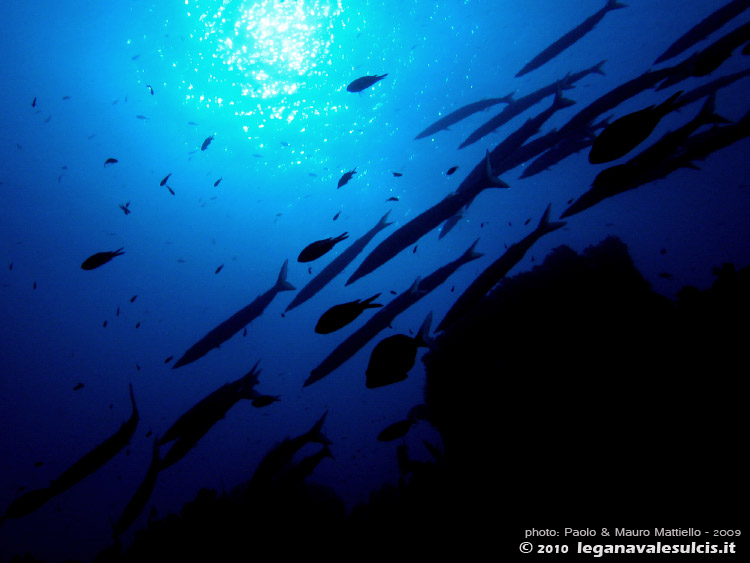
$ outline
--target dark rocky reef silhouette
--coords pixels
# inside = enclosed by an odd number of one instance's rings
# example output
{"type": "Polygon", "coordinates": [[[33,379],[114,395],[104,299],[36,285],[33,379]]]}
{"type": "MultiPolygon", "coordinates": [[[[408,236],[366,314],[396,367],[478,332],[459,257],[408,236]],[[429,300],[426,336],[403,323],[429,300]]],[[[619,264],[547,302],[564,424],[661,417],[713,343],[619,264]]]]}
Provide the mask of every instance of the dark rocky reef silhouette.
{"type": "Polygon", "coordinates": [[[714,270],[715,281],[709,289],[682,288],[675,303],[655,292],[635,268],[623,242],[611,237],[579,254],[562,245],[530,271],[505,279],[459,321],[436,339],[436,347],[423,357],[427,372],[425,395],[431,420],[442,436],[444,451],[431,462],[403,462],[400,482],[371,492],[370,502],[356,507],[348,516],[334,491],[305,481],[279,482],[249,495],[241,485],[228,495],[205,489],[178,514],[151,521],[124,550],[117,545],[99,555],[99,561],[137,561],[162,559],[246,557],[325,554],[326,559],[349,560],[379,555],[468,556],[491,552],[515,561],[524,527],[588,526],[663,527],[731,524],[734,515],[723,512],[729,498],[737,498],[742,466],[742,378],[750,312],[750,267],[737,271],[730,263],[714,270]]]}
{"type": "MultiPolygon", "coordinates": [[[[670,527],[664,522],[689,521],[715,527],[711,522],[731,522],[733,514],[726,514],[727,499],[739,495],[742,415],[747,403],[740,393],[750,313],[750,267],[736,272],[731,264],[713,271],[717,278],[710,289],[683,288],[675,303],[655,293],[633,265],[623,242],[611,237],[579,254],[565,246],[558,247],[534,270],[503,280],[471,313],[436,340],[438,347],[423,358],[427,368],[426,398],[432,421],[441,433],[458,482],[472,483],[474,492],[496,507],[498,522],[514,522],[518,527],[593,526],[670,527]]],[[[523,529],[513,531],[516,543],[502,542],[516,549],[523,529]]]]}

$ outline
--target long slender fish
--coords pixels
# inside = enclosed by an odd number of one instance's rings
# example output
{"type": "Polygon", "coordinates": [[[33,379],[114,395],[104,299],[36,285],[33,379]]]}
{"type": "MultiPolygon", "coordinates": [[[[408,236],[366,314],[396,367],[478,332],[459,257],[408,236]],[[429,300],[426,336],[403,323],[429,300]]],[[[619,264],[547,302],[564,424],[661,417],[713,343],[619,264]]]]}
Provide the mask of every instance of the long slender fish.
{"type": "Polygon", "coordinates": [[[343,271],[362,251],[371,240],[382,230],[392,224],[387,221],[390,210],[380,220],[377,224],[364,235],[358,239],[332,261],[303,288],[297,293],[291,303],[287,306],[286,311],[289,311],[307,301],[343,271]]]}
{"type": "MultiPolygon", "coordinates": [[[[455,193],[451,194],[401,227],[380,243],[364,260],[345,284],[348,285],[378,268],[402,251],[415,243],[423,236],[458,213],[467,206],[485,189],[493,187],[498,188],[509,187],[497,177],[501,170],[508,170],[523,161],[516,154],[522,154],[524,161],[528,159],[529,152],[521,150],[523,145],[532,135],[536,134],[544,123],[557,111],[574,103],[564,98],[559,91],[551,106],[536,116],[527,120],[524,124],[490,152],[486,153],[485,159],[478,163],[461,183],[455,193]]],[[[541,148],[535,149],[537,153],[550,145],[546,139],[541,148]]]]}
{"type": "Polygon", "coordinates": [[[255,300],[213,329],[187,350],[181,358],[173,365],[173,369],[186,365],[200,358],[213,349],[218,347],[263,313],[265,309],[279,292],[295,290],[294,286],[286,280],[288,268],[288,259],[283,265],[274,286],[264,293],[258,296],[255,300]]]}
{"type": "Polygon", "coordinates": [[[718,9],[702,20],[685,33],[666,49],[654,62],[655,65],[675,57],[707,37],[750,7],[748,0],[733,0],[724,6],[718,9]]]}
{"type": "Polygon", "coordinates": [[[117,522],[113,525],[113,536],[116,538],[129,528],[144,509],[153,491],[159,471],[161,461],[159,456],[158,447],[158,435],[154,440],[152,459],[146,475],[144,479],[126,506],[117,522]]]}
{"type": "Polygon", "coordinates": [[[718,69],[732,54],[736,49],[747,43],[750,38],[750,21],[726,34],[702,50],[695,53],[686,60],[670,68],[670,76],[657,87],[657,91],[664,89],[690,77],[703,77],[718,69]]]}
{"type": "MultiPolygon", "coordinates": [[[[598,130],[606,127],[607,123],[606,119],[578,131],[571,131],[558,141],[554,142],[552,147],[525,166],[519,178],[526,178],[547,170],[565,158],[591,146],[598,130]]],[[[750,69],[720,77],[710,82],[700,86],[682,95],[675,103],[676,109],[704,98],[709,95],[742,79],[750,76],[750,69]]]]}
{"type": "Polygon", "coordinates": [[[322,379],[350,358],[380,332],[386,328],[392,323],[393,319],[440,285],[461,266],[483,255],[475,251],[477,240],[457,259],[439,268],[423,280],[417,279],[409,290],[399,295],[377,312],[363,325],[348,337],[337,347],[315,368],[311,371],[311,375],[304,382],[305,387],[322,379]]]}
{"type": "Polygon", "coordinates": [[[262,370],[258,369],[258,361],[252,369],[242,377],[234,381],[225,384],[202,399],[177,419],[162,436],[158,445],[163,445],[171,441],[178,439],[181,435],[193,433],[198,429],[206,425],[208,420],[212,420],[211,425],[227,411],[236,402],[242,398],[254,399],[259,394],[253,389],[258,383],[258,378],[262,370]]]}
{"type": "Polygon", "coordinates": [[[132,410],[130,418],[121,425],[120,429],[77,461],[52,482],[51,487],[58,493],[71,487],[101,467],[125,447],[130,441],[136,429],[139,419],[139,413],[137,409],[131,384],[129,388],[132,410]]]}
{"type": "Polygon", "coordinates": [[[627,5],[613,0],[607,0],[607,4],[601,9],[570,31],[554,42],[525,65],[515,76],[519,77],[538,68],[564,51],[592,30],[607,13],[612,10],[627,7],[627,5]]]}
{"type": "Polygon", "coordinates": [[[173,424],[159,443],[163,444],[173,440],[177,440],[164,457],[159,470],[164,470],[184,457],[193,447],[219,420],[223,419],[228,411],[238,402],[242,399],[255,400],[263,396],[253,388],[258,382],[259,371],[256,364],[252,370],[240,379],[226,384],[206,396],[184,414],[173,424]]]}
{"type": "Polygon", "coordinates": [[[138,424],[139,414],[137,410],[131,384],[130,391],[132,410],[130,418],[122,424],[118,431],[78,460],[47,487],[29,491],[17,498],[10,504],[0,522],[7,518],[20,518],[38,509],[51,499],[74,485],[101,467],[111,459],[129,443],[138,424]]]}
{"type": "Polygon", "coordinates": [[[531,93],[516,100],[475,130],[460,144],[458,148],[463,148],[478,141],[547,97],[555,95],[560,90],[572,89],[577,81],[593,73],[605,75],[601,68],[605,61],[601,61],[592,67],[576,73],[567,75],[560,80],[555,81],[531,93]]]}
{"type": "Polygon", "coordinates": [[[522,259],[525,254],[539,238],[566,225],[566,222],[550,222],[549,219],[551,207],[551,203],[546,209],[536,229],[520,241],[511,245],[504,254],[483,271],[460,296],[446,314],[435,331],[444,331],[452,325],[465,314],[467,310],[478,302],[522,259]]]}
{"type": "Polygon", "coordinates": [[[513,93],[500,98],[492,98],[478,101],[463,106],[436,121],[416,136],[415,140],[429,136],[446,129],[464,119],[478,112],[486,109],[500,103],[512,104],[514,102],[513,97],[513,93]]]}
{"type": "Polygon", "coordinates": [[[292,460],[294,456],[302,447],[311,442],[315,442],[330,446],[330,440],[321,432],[328,412],[327,410],[321,417],[307,432],[292,438],[286,438],[270,450],[259,463],[248,484],[246,495],[250,496],[267,492],[268,486],[292,460]]]}

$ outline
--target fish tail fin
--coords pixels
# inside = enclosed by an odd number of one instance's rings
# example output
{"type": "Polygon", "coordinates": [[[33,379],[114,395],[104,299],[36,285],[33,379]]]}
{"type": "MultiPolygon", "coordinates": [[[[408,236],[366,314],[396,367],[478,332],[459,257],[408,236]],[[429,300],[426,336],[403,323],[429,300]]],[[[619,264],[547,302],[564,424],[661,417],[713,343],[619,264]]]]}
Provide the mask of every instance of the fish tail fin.
{"type": "Polygon", "coordinates": [[[419,284],[420,284],[422,280],[421,276],[418,276],[410,287],[407,291],[407,293],[416,293],[419,289],[419,284]]]}
{"type": "Polygon", "coordinates": [[[123,252],[124,248],[125,247],[120,247],[120,248],[114,251],[113,254],[114,256],[118,256],[125,253],[123,252]]]}
{"type": "Polygon", "coordinates": [[[716,113],[715,110],[716,94],[715,92],[709,95],[700,112],[697,118],[700,123],[705,124],[728,124],[733,122],[716,113]]]}
{"type": "Polygon", "coordinates": [[[381,294],[382,293],[379,293],[369,298],[364,300],[360,303],[365,309],[367,308],[371,308],[382,307],[382,304],[374,304],[371,302],[378,298],[381,294]]]}
{"type": "Polygon", "coordinates": [[[288,258],[282,266],[281,270],[277,279],[275,286],[278,291],[287,291],[296,289],[292,284],[287,281],[288,263],[288,258]]]}
{"type": "Polygon", "coordinates": [[[616,0],[608,0],[607,4],[604,9],[611,10],[628,7],[628,4],[623,3],[616,0]]]}
{"type": "Polygon", "coordinates": [[[255,385],[259,384],[259,376],[263,369],[257,369],[260,361],[259,359],[252,368],[243,378],[243,391],[248,392],[252,391],[255,385]]]}
{"type": "Polygon", "coordinates": [[[484,254],[475,251],[475,248],[478,243],[480,239],[478,237],[461,257],[461,261],[467,262],[482,257],[484,254]]]}
{"type": "Polygon", "coordinates": [[[602,75],[606,75],[606,74],[602,69],[601,67],[605,64],[607,60],[605,59],[593,66],[590,72],[602,75]]]}
{"type": "Polygon", "coordinates": [[[418,347],[427,347],[432,348],[434,343],[433,339],[429,337],[433,316],[432,310],[427,315],[419,329],[419,330],[415,338],[418,347]]]}
{"type": "Polygon", "coordinates": [[[133,412],[137,412],[136,402],[135,401],[132,383],[130,384],[129,385],[129,393],[133,412]]]}
{"type": "Polygon", "coordinates": [[[500,103],[502,103],[511,104],[515,102],[514,96],[516,91],[514,89],[514,91],[501,98],[500,99],[500,103]]]}
{"type": "Polygon", "coordinates": [[[489,149],[486,149],[485,166],[486,179],[491,187],[505,188],[509,188],[510,186],[498,177],[493,175],[493,172],[491,164],[490,153],[489,149]]]}
{"type": "Polygon", "coordinates": [[[334,243],[337,243],[348,238],[348,232],[344,232],[344,233],[340,235],[333,240],[334,243]]]}
{"type": "Polygon", "coordinates": [[[379,223],[375,226],[377,227],[375,228],[382,229],[389,226],[393,224],[393,222],[387,222],[388,217],[391,211],[390,210],[380,219],[379,223]]]}
{"type": "Polygon", "coordinates": [[[576,102],[564,97],[562,93],[562,87],[558,82],[558,86],[552,106],[554,109],[558,110],[574,105],[576,102]]]}
{"type": "Polygon", "coordinates": [[[335,459],[330,449],[329,444],[324,444],[323,448],[321,452],[324,457],[328,457],[332,459],[335,459]]]}
{"type": "Polygon", "coordinates": [[[326,410],[322,416],[308,432],[307,432],[306,436],[308,442],[318,442],[327,446],[333,443],[324,435],[322,431],[322,427],[325,421],[328,411],[326,410]]]}
{"type": "Polygon", "coordinates": [[[541,234],[546,234],[561,228],[567,224],[566,222],[550,222],[549,219],[551,211],[551,202],[547,207],[538,225],[535,230],[537,232],[541,234]]]}
{"type": "Polygon", "coordinates": [[[379,80],[384,78],[388,76],[388,73],[381,75],[377,77],[379,80]]]}
{"type": "Polygon", "coordinates": [[[678,105],[675,102],[683,93],[682,89],[674,94],[664,102],[656,107],[655,111],[664,113],[665,114],[677,109],[678,105]]]}

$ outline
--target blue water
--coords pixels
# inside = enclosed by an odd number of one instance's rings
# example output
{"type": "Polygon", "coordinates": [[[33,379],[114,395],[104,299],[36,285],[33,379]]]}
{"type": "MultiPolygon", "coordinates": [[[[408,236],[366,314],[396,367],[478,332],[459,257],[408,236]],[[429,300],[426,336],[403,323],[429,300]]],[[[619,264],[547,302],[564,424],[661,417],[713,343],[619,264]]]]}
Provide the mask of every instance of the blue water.
{"type": "MultiPolygon", "coordinates": [[[[127,451],[35,512],[0,526],[0,557],[28,551],[50,560],[89,559],[110,543],[111,526],[144,476],[152,453],[147,431],[164,432],[180,414],[223,383],[239,378],[260,360],[260,392],[281,396],[281,401],[260,410],[241,400],[180,463],[165,470],[135,528],[143,526],[152,505],[161,516],[178,509],[202,487],[228,490],[248,478],[265,452],[285,437],[302,433],[328,409],[325,429],[336,460],[325,459],[309,479],[333,487],[349,507],[367,500],[373,488],[399,480],[394,443],[377,442],[377,433],[421,401],[425,372],[419,360],[405,382],[374,390],[364,387],[364,371],[372,348],[385,335],[417,329],[430,310],[439,321],[456,296],[508,245],[528,234],[549,202],[559,216],[568,200],[583,194],[601,167],[590,166],[583,151],[542,174],[520,181],[520,167],[502,176],[512,189],[483,191],[451,234],[439,241],[435,230],[372,274],[351,285],[343,285],[365,255],[389,233],[452,192],[486,152],[549,103],[544,101],[478,143],[459,151],[456,146],[497,109],[479,113],[428,139],[413,138],[437,118],[467,103],[516,91],[517,98],[606,58],[605,76],[589,75],[565,95],[577,104],[554,115],[542,132],[558,127],[596,97],[645,71],[670,42],[717,7],[698,0],[630,1],[630,7],[609,13],[594,31],[545,66],[516,80],[513,76],[531,57],[602,6],[603,0],[559,3],[550,0],[435,2],[342,1],[218,2],[13,2],[4,8],[0,37],[2,76],[0,183],[0,508],[26,490],[43,487],[117,428],[130,414],[128,383],[133,385],[141,422],[127,451]],[[172,371],[164,358],[179,356],[200,337],[272,286],[285,259],[290,261],[288,280],[300,290],[312,277],[295,256],[310,242],[348,232],[352,241],[367,232],[389,208],[395,225],[380,234],[348,269],[311,300],[281,317],[294,293],[281,293],[247,330],[188,366],[172,371]],[[312,332],[318,317],[332,305],[381,293],[383,303],[465,251],[476,238],[485,257],[464,266],[445,284],[396,319],[392,327],[323,380],[303,389],[303,380],[354,328],[323,336],[312,332]],[[78,267],[89,254],[124,247],[125,254],[91,272],[78,267]],[[389,74],[360,95],[346,92],[346,85],[360,75],[389,74]],[[338,177],[357,166],[357,175],[339,190],[338,177]],[[174,196],[158,183],[169,173],[174,196]],[[199,146],[210,134],[216,136],[205,152],[199,146]],[[117,206],[129,202],[128,216],[117,206]]],[[[708,157],[699,171],[687,170],[610,199],[570,219],[567,227],[541,239],[511,273],[527,270],[561,243],[580,250],[612,234],[621,238],[653,290],[672,298],[682,285],[709,286],[713,265],[750,263],[750,161],[745,140],[708,157]]],[[[709,77],[688,80],[663,92],[644,92],[615,109],[615,118],[726,74],[746,69],[750,60],[737,53],[709,77]]],[[[717,112],[734,121],[746,113],[750,83],[746,78],[717,94],[717,112]]],[[[420,441],[441,439],[422,421],[407,436],[416,458],[430,459],[420,441]]],[[[664,118],[650,140],[694,117],[697,103],[664,118]]],[[[347,242],[308,266],[317,274],[347,242]]],[[[715,36],[750,20],[747,12],[715,36]]],[[[352,326],[360,326],[371,314],[367,310],[352,326]]]]}

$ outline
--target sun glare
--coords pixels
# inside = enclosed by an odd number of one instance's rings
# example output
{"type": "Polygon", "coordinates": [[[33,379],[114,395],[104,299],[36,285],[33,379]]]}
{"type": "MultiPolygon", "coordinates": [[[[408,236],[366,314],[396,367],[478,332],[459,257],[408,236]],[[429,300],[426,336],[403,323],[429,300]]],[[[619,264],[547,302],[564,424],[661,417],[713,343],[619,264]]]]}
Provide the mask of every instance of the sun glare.
{"type": "Polygon", "coordinates": [[[319,103],[314,107],[303,93],[317,77],[325,76],[337,21],[343,10],[341,0],[212,0],[186,0],[186,9],[191,31],[185,71],[180,86],[185,90],[186,102],[195,102],[201,107],[229,107],[237,115],[258,115],[264,118],[292,121],[299,112],[323,113],[328,107],[319,103]]]}

